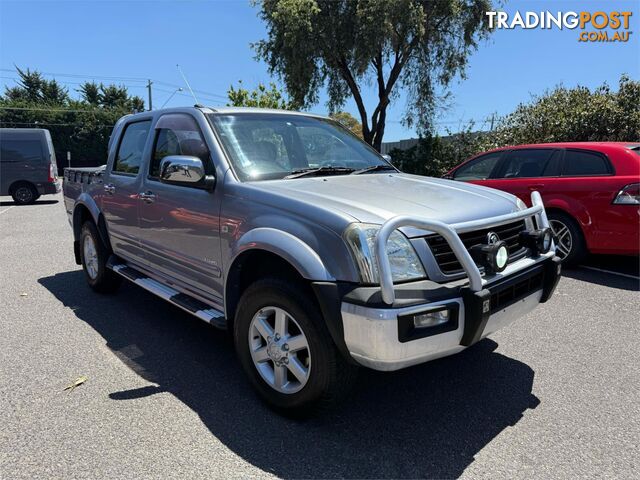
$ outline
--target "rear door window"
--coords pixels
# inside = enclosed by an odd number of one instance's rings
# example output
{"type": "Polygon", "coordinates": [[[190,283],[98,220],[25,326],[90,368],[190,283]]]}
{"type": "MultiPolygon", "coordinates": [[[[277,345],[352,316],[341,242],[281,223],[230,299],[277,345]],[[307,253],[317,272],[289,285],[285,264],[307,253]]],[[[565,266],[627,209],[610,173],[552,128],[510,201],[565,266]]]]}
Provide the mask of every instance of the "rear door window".
{"type": "Polygon", "coordinates": [[[596,152],[581,150],[566,150],[564,158],[562,176],[589,176],[608,175],[612,173],[611,167],[607,159],[601,154],[596,152]]]}
{"type": "Polygon", "coordinates": [[[142,160],[144,150],[151,126],[151,121],[142,121],[129,124],[125,127],[112,170],[115,173],[134,175],[138,173],[142,160]]]}
{"type": "Polygon", "coordinates": [[[553,154],[546,164],[543,170],[542,175],[544,177],[556,177],[560,176],[561,162],[563,154],[562,150],[555,150],[553,154]]]}
{"type": "Polygon", "coordinates": [[[2,162],[23,163],[44,163],[44,155],[41,141],[37,139],[2,139],[0,143],[0,158],[2,162]]]}
{"type": "Polygon", "coordinates": [[[554,174],[554,165],[557,174],[557,160],[552,162],[554,155],[557,159],[556,150],[552,149],[518,149],[510,152],[501,168],[498,177],[507,179],[512,178],[530,178],[546,176],[550,176],[554,174]]]}
{"type": "Polygon", "coordinates": [[[496,165],[502,156],[503,152],[493,152],[470,161],[458,168],[453,174],[453,178],[456,180],[483,180],[489,178],[496,165]]]}

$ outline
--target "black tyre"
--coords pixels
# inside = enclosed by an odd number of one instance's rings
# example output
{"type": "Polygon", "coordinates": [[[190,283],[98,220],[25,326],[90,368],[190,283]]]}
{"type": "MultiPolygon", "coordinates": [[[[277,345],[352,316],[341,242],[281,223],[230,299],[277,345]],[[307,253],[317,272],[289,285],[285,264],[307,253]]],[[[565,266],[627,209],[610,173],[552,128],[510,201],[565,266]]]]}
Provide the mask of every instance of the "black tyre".
{"type": "Polygon", "coordinates": [[[120,285],[123,278],[105,266],[109,257],[109,252],[100,237],[93,221],[88,221],[83,224],[80,239],[80,255],[83,268],[88,283],[96,292],[107,293],[114,292],[120,285]]]}
{"type": "Polygon", "coordinates": [[[24,182],[25,183],[20,183],[12,187],[11,191],[11,195],[15,203],[19,205],[24,205],[33,204],[39,196],[38,192],[34,185],[24,182]]]}
{"type": "Polygon", "coordinates": [[[286,416],[304,417],[316,414],[336,404],[348,393],[357,373],[357,367],[346,362],[334,345],[318,307],[311,293],[288,281],[270,278],[260,280],[248,287],[241,297],[234,322],[234,341],[240,361],[252,384],[262,399],[270,406],[286,416]]]}
{"type": "Polygon", "coordinates": [[[586,256],[587,252],[586,245],[583,234],[578,224],[575,219],[568,215],[560,212],[552,212],[548,214],[549,223],[556,236],[556,255],[562,259],[563,264],[568,265],[574,265],[580,262],[586,256]]]}

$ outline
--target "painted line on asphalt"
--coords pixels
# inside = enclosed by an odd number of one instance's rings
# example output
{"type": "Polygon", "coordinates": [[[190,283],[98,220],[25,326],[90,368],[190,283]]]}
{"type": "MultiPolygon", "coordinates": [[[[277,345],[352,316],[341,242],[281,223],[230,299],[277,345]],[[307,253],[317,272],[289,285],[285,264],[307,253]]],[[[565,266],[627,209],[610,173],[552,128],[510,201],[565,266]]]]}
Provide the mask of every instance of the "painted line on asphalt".
{"type": "Polygon", "coordinates": [[[9,207],[4,210],[0,211],[0,214],[2,214],[15,207],[13,206],[11,206],[9,207]]]}
{"type": "Polygon", "coordinates": [[[627,278],[630,278],[636,280],[640,280],[640,277],[634,276],[635,275],[626,274],[599,268],[587,266],[581,266],[581,268],[610,274],[620,276],[627,278]]]}

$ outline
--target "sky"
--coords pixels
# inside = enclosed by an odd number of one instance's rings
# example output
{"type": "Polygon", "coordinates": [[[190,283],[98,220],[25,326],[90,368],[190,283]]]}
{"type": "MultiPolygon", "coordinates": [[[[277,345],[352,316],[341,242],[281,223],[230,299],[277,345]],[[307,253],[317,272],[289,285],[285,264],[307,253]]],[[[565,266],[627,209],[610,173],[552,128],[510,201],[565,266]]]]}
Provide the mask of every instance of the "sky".
{"type": "MultiPolygon", "coordinates": [[[[92,80],[124,84],[132,93],[147,98],[146,79],[152,79],[153,105],[156,109],[168,101],[167,106],[193,105],[193,101],[175,65],[180,64],[200,103],[213,106],[225,104],[228,87],[242,79],[244,86],[252,89],[260,82],[280,81],[270,75],[265,64],[256,60],[250,44],[266,37],[266,29],[249,0],[187,1],[127,1],[86,0],[66,1],[0,0],[0,88],[15,85],[15,66],[39,70],[67,86],[72,94],[81,81],[92,80]],[[178,87],[185,89],[171,97],[178,87]]],[[[631,11],[631,36],[627,43],[578,43],[579,30],[497,30],[470,56],[465,79],[456,78],[449,87],[452,97],[447,108],[438,110],[436,125],[439,132],[456,131],[471,119],[485,128],[493,114],[502,115],[509,113],[519,104],[560,84],[570,87],[581,85],[593,88],[606,82],[615,87],[623,72],[640,81],[640,0],[539,0],[535,1],[507,0],[501,8],[512,16],[515,11],[631,11]]],[[[407,99],[401,93],[389,110],[385,141],[395,141],[416,136],[415,130],[406,128],[401,122],[407,99]]],[[[365,89],[364,97],[370,112],[376,106],[376,95],[372,89],[365,89]]],[[[313,112],[326,114],[326,95],[322,94],[320,103],[311,108],[313,112]]],[[[354,115],[358,112],[351,100],[344,109],[354,115]]]]}

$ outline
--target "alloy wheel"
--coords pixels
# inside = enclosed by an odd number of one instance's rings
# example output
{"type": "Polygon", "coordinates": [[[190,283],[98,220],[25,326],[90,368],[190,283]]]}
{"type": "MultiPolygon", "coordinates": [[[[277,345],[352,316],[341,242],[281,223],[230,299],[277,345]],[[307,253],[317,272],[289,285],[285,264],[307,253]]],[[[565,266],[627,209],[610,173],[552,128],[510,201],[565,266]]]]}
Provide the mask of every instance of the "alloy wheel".
{"type": "Polygon", "coordinates": [[[252,359],[255,367],[264,381],[272,388],[280,393],[291,394],[300,391],[307,383],[311,369],[311,357],[309,343],[303,331],[292,315],[281,308],[273,306],[269,306],[261,309],[256,313],[251,321],[249,329],[249,346],[252,359]]]}
{"type": "Polygon", "coordinates": [[[554,219],[549,222],[556,237],[556,255],[562,259],[566,258],[570,253],[573,247],[573,239],[570,231],[567,225],[559,220],[554,219]]]}
{"type": "Polygon", "coordinates": [[[87,273],[92,280],[96,279],[98,275],[98,260],[96,247],[92,235],[85,235],[83,243],[83,258],[87,273]]]}

